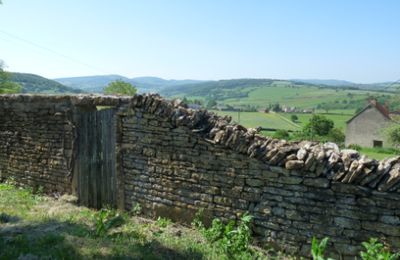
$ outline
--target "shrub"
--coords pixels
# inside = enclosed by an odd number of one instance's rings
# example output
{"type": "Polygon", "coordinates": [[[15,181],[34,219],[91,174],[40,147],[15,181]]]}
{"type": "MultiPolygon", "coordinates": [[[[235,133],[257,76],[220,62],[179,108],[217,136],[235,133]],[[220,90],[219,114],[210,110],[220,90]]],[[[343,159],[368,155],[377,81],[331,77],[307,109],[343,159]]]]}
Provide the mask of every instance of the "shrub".
{"type": "Polygon", "coordinates": [[[227,255],[232,256],[242,256],[246,255],[251,254],[249,247],[251,240],[251,232],[250,225],[252,220],[252,216],[246,213],[242,216],[239,222],[236,222],[232,220],[225,224],[219,219],[215,219],[213,220],[210,228],[205,228],[203,224],[200,220],[201,216],[201,213],[196,215],[193,221],[192,225],[199,229],[200,231],[207,240],[207,241],[216,245],[222,249],[227,255]]]}
{"type": "Polygon", "coordinates": [[[365,249],[365,251],[360,252],[360,255],[363,260],[395,260],[400,258],[400,252],[395,254],[393,254],[389,251],[385,249],[383,244],[379,243],[377,239],[375,238],[369,238],[371,239],[367,242],[363,242],[362,245],[365,249]]]}
{"type": "Polygon", "coordinates": [[[334,143],[340,144],[344,142],[345,140],[345,134],[341,131],[343,130],[336,128],[332,128],[334,129],[331,129],[328,135],[328,136],[329,141],[336,142],[334,143]]]}
{"type": "Polygon", "coordinates": [[[350,149],[352,149],[357,151],[361,151],[362,147],[360,145],[354,144],[350,144],[350,146],[349,144],[347,148],[350,149]]]}
{"type": "Polygon", "coordinates": [[[280,139],[288,139],[290,136],[287,130],[279,129],[273,134],[273,138],[280,139]]]}

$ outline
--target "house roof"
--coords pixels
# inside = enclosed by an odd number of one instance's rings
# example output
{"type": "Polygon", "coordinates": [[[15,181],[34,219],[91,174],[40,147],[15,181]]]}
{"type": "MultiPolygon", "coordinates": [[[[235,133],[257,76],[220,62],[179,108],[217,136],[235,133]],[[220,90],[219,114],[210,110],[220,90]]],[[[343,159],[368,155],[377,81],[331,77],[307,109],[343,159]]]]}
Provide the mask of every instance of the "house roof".
{"type": "Polygon", "coordinates": [[[383,116],[389,120],[391,120],[389,113],[390,113],[388,109],[375,100],[369,100],[368,106],[367,104],[362,110],[357,113],[345,123],[350,123],[353,119],[357,117],[366,110],[371,107],[375,107],[383,116]]]}

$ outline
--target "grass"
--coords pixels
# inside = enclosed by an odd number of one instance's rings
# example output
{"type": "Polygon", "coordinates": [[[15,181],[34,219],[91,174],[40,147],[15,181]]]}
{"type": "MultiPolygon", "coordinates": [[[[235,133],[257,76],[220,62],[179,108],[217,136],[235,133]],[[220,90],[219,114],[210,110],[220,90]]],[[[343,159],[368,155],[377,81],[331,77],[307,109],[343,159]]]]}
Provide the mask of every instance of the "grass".
{"type": "MultiPolygon", "coordinates": [[[[273,113],[253,112],[240,112],[240,123],[246,127],[256,127],[260,126],[266,128],[271,128],[289,130],[301,130],[307,123],[312,116],[312,114],[293,113],[298,116],[298,121],[292,122],[290,118],[292,113],[273,113]]],[[[350,119],[352,115],[346,114],[320,113],[324,116],[334,121],[335,126],[345,131],[346,125],[346,121],[350,119]]],[[[231,116],[233,121],[239,122],[239,112],[223,111],[212,111],[222,116],[228,115],[231,116]]]]}
{"type": "Polygon", "coordinates": [[[249,97],[229,99],[224,100],[223,103],[235,106],[243,104],[256,105],[254,106],[265,107],[269,104],[280,103],[281,105],[294,106],[301,108],[312,108],[323,102],[329,103],[337,101],[339,102],[343,100],[349,100],[349,94],[353,95],[353,100],[365,100],[371,92],[359,90],[347,90],[341,89],[321,88],[309,86],[299,86],[277,85],[251,89],[248,96],[249,97]]]}
{"type": "MultiPolygon", "coordinates": [[[[160,218],[153,220],[134,215],[110,210],[97,211],[75,205],[75,198],[67,195],[57,199],[38,194],[33,194],[30,189],[17,188],[10,184],[0,183],[0,259],[140,259],[231,259],[222,248],[210,242],[196,229],[174,223],[168,219],[160,218]],[[102,232],[98,232],[99,227],[106,227],[102,232]],[[115,220],[118,217],[118,225],[115,220]]],[[[263,250],[252,246],[253,250],[259,255],[259,259],[293,259],[278,253],[268,254],[263,250]]]]}
{"type": "MultiPolygon", "coordinates": [[[[283,117],[279,114],[272,113],[252,112],[240,112],[240,124],[246,127],[253,127],[251,128],[262,126],[260,127],[269,128],[281,129],[292,130],[300,130],[300,126],[297,124],[290,121],[283,117]]],[[[226,115],[231,116],[233,121],[239,123],[239,113],[230,111],[212,111],[219,115],[224,116],[226,115]]]]}
{"type": "Polygon", "coordinates": [[[380,160],[388,158],[391,158],[399,155],[399,152],[395,150],[391,149],[379,148],[367,148],[363,147],[362,149],[361,147],[360,153],[366,155],[370,158],[377,159],[375,160],[380,160]]]}

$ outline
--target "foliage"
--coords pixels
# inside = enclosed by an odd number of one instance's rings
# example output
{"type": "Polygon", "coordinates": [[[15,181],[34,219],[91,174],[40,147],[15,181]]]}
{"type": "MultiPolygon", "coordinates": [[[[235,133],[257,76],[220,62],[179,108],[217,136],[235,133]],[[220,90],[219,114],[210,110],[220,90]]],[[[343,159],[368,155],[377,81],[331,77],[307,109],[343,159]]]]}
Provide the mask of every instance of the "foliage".
{"type": "Polygon", "coordinates": [[[160,228],[159,224],[165,222],[133,216],[129,218],[121,213],[125,221],[121,226],[114,226],[103,237],[93,236],[93,214],[99,214],[97,211],[65,202],[62,198],[58,199],[33,194],[31,189],[18,188],[9,184],[0,183],[0,212],[4,213],[0,219],[12,224],[13,228],[3,228],[5,224],[0,223],[1,234],[0,239],[0,259],[102,259],[217,259],[226,260],[235,258],[246,259],[269,259],[265,251],[254,248],[252,255],[244,252],[237,257],[228,256],[221,247],[214,246],[207,242],[199,231],[178,224],[168,225],[164,228],[160,228]]]}
{"type": "Polygon", "coordinates": [[[306,136],[314,137],[315,135],[320,136],[327,136],[333,128],[335,123],[331,120],[326,118],[325,116],[314,114],[310,119],[306,126],[302,129],[306,136]]]}
{"type": "Polygon", "coordinates": [[[112,209],[101,209],[93,214],[94,224],[95,228],[94,232],[94,236],[98,237],[102,237],[106,235],[111,228],[119,226],[123,224],[124,222],[124,218],[116,211],[112,209]]]}
{"type": "Polygon", "coordinates": [[[282,110],[282,109],[279,103],[274,103],[276,104],[270,105],[270,109],[275,112],[281,112],[282,110]]]}
{"type": "Polygon", "coordinates": [[[299,119],[297,115],[296,114],[292,114],[291,117],[291,121],[293,122],[297,122],[298,118],[299,119]]]}
{"type": "Polygon", "coordinates": [[[398,125],[394,125],[396,126],[393,126],[388,129],[387,130],[387,136],[388,140],[392,145],[396,146],[400,146],[400,126],[398,125]]]}
{"type": "Polygon", "coordinates": [[[108,84],[104,90],[104,93],[110,95],[125,95],[132,96],[136,94],[137,90],[131,83],[125,82],[121,80],[117,80],[108,84]]]}
{"type": "Polygon", "coordinates": [[[232,220],[225,224],[219,219],[213,219],[211,227],[205,228],[200,219],[199,215],[196,215],[192,224],[194,226],[198,228],[207,240],[223,250],[226,254],[233,257],[237,257],[248,256],[253,253],[250,249],[251,235],[251,231],[250,226],[253,217],[245,212],[238,223],[232,220]]]}
{"type": "Polygon", "coordinates": [[[56,81],[52,80],[33,74],[24,73],[20,73],[12,72],[14,73],[9,73],[11,81],[17,83],[22,87],[21,92],[28,93],[81,93],[84,91],[68,87],[56,81]]]}
{"type": "Polygon", "coordinates": [[[142,207],[139,203],[135,203],[135,205],[133,206],[131,210],[131,214],[135,216],[140,215],[142,212],[142,207]]]}
{"type": "Polygon", "coordinates": [[[345,135],[341,129],[337,128],[332,128],[329,132],[328,137],[329,141],[336,142],[334,143],[340,144],[344,143],[345,139],[345,135]]]}
{"type": "Polygon", "coordinates": [[[313,259],[314,260],[325,260],[325,259],[329,260],[331,258],[325,258],[324,256],[327,245],[329,238],[327,237],[324,238],[320,241],[318,241],[318,239],[314,237],[312,239],[311,252],[313,259]]]}
{"type": "Polygon", "coordinates": [[[279,129],[273,134],[273,138],[280,139],[287,139],[285,140],[289,139],[290,136],[288,131],[287,130],[279,129]]]}
{"type": "Polygon", "coordinates": [[[350,144],[346,147],[349,149],[352,149],[358,151],[359,151],[363,148],[359,145],[357,144],[350,144]]]}
{"type": "Polygon", "coordinates": [[[18,84],[10,80],[10,74],[7,72],[3,70],[3,64],[4,63],[0,62],[0,94],[6,94],[17,93],[21,92],[21,86],[18,84]]]}
{"type": "Polygon", "coordinates": [[[369,238],[371,239],[367,242],[363,242],[362,245],[365,249],[365,251],[360,252],[360,255],[363,260],[395,260],[400,258],[400,252],[398,253],[393,254],[389,251],[384,248],[384,245],[378,242],[378,239],[374,238],[369,238]]]}
{"type": "Polygon", "coordinates": [[[207,109],[211,109],[217,106],[217,101],[215,99],[212,99],[208,100],[206,107],[207,109]]]}
{"type": "Polygon", "coordinates": [[[156,224],[161,228],[165,228],[171,224],[173,222],[170,219],[162,217],[158,217],[156,221],[156,224]]]}

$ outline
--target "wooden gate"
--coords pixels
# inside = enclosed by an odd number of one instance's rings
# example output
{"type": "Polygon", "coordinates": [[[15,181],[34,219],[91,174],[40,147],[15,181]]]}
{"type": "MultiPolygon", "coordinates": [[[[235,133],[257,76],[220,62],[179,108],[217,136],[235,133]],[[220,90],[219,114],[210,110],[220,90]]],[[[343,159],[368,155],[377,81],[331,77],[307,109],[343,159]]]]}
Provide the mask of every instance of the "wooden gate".
{"type": "Polygon", "coordinates": [[[77,185],[77,193],[80,204],[86,206],[99,209],[106,206],[116,207],[116,186],[115,137],[116,133],[115,124],[115,113],[114,109],[106,109],[98,111],[83,111],[78,115],[79,125],[77,131],[78,136],[77,145],[77,156],[75,160],[75,170],[77,185]]]}

